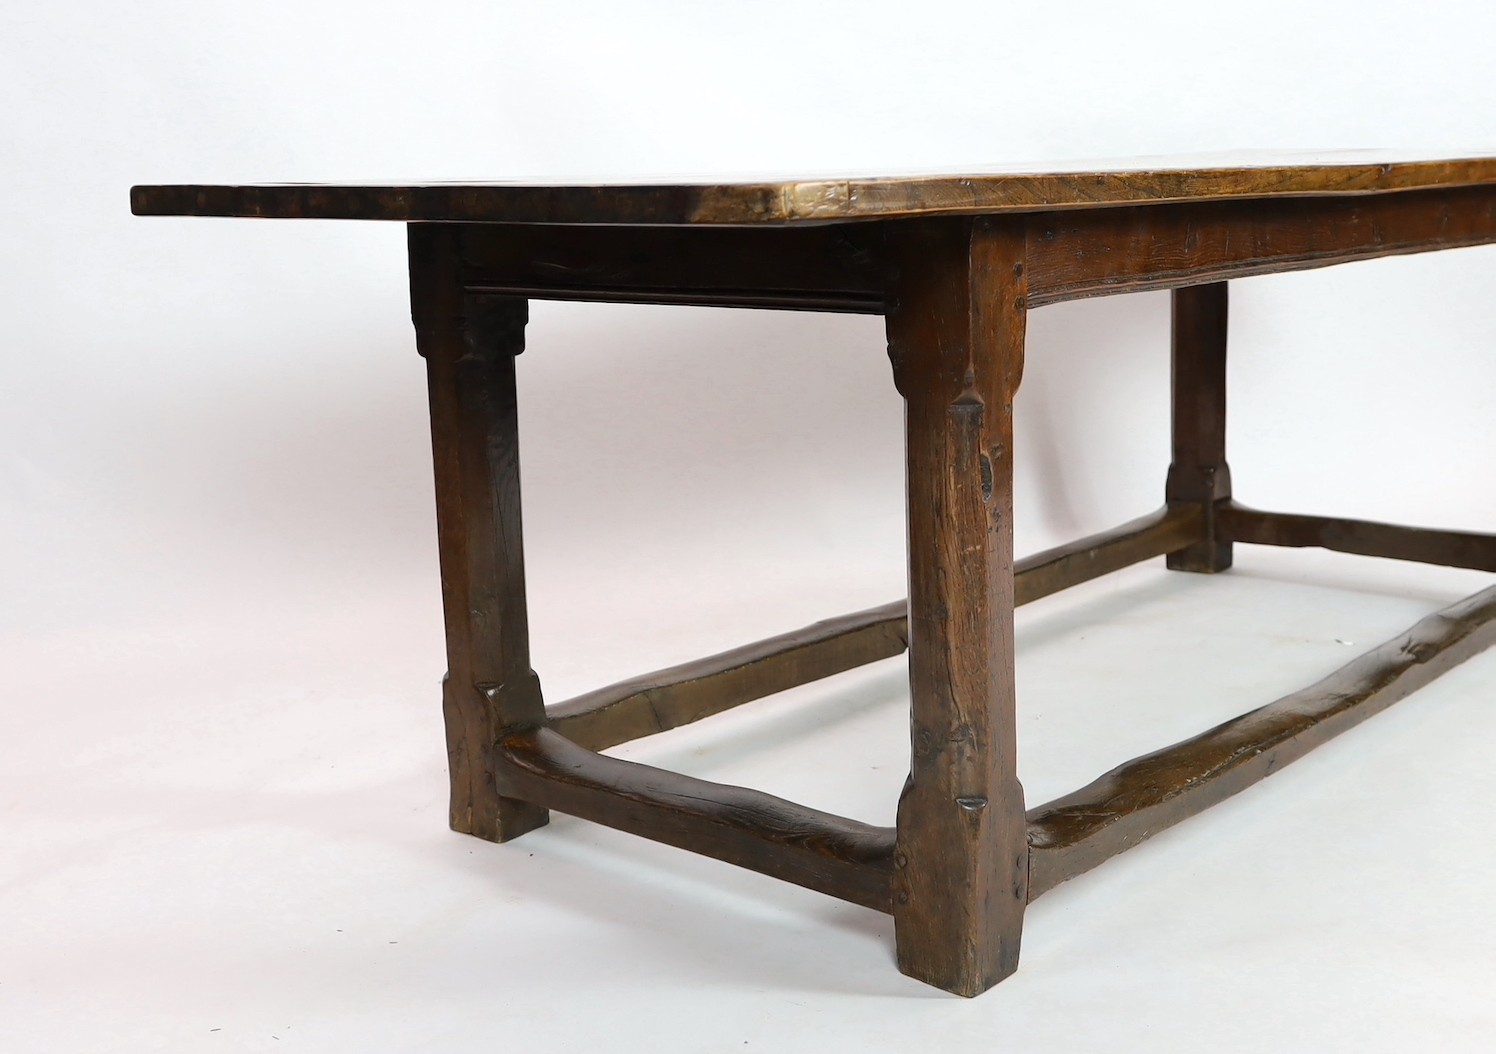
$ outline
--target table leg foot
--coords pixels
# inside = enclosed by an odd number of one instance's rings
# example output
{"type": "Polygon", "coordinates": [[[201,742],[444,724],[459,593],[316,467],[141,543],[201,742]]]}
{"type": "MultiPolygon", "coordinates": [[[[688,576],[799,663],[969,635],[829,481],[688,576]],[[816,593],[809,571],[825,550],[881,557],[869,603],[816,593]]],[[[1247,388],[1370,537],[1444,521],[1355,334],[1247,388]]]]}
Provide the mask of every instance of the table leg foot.
{"type": "MultiPolygon", "coordinates": [[[[495,742],[485,730],[495,726],[496,720],[505,710],[514,708],[514,702],[499,698],[501,692],[457,689],[451,677],[442,680],[443,710],[447,728],[448,762],[451,791],[449,821],[452,830],[495,842],[509,841],[546,824],[550,815],[545,808],[499,794],[497,787],[495,742]]],[[[536,681],[535,692],[538,697],[539,687],[536,681]]]]}

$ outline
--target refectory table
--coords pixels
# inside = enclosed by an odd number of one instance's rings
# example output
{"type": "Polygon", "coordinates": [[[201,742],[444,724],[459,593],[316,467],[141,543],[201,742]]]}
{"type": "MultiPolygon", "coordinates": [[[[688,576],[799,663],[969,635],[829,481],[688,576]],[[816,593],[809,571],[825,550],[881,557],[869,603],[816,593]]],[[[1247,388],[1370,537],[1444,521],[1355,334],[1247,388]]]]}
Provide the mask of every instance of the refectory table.
{"type": "Polygon", "coordinates": [[[894,915],[899,969],[950,992],[975,996],[1016,969],[1025,904],[1043,892],[1257,781],[1496,641],[1496,586],[1440,611],[1316,684],[1168,748],[1123,764],[1077,792],[1027,811],[1015,767],[1013,608],[1150,557],[1181,571],[1216,573],[1231,565],[1233,543],[1303,546],[1496,572],[1496,536],[1254,510],[1234,502],[1225,454],[1227,279],[1496,241],[1496,157],[1433,160],[1353,154],[1087,165],[917,177],[633,185],[374,185],[136,186],[131,197],[139,215],[340,218],[407,222],[412,313],[428,376],[447,654],[443,692],[454,830],[501,842],[540,827],[554,809],[733,863],[894,915]],[[528,651],[514,377],[531,298],[858,312],[884,315],[895,384],[906,401],[909,598],[545,706],[528,651]],[[1172,289],[1172,453],[1162,509],[1111,531],[1014,561],[1012,404],[1022,371],[1026,314],[1032,309],[1078,297],[1172,289]],[[835,816],[752,790],[721,785],[602,755],[601,750],[908,649],[911,693],[911,765],[892,830],[835,816]]]}

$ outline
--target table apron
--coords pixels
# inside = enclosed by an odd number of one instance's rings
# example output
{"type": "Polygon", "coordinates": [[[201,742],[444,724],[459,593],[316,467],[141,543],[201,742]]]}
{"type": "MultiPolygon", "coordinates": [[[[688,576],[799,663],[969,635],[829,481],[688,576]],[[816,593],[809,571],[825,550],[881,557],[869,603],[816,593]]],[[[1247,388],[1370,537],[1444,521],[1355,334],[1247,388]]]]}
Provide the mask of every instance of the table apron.
{"type": "Polygon", "coordinates": [[[461,282],[472,291],[554,300],[698,305],[885,314],[900,278],[899,240],[913,226],[981,224],[1023,229],[1028,308],[1079,298],[1196,285],[1241,277],[1320,267],[1356,260],[1496,242],[1496,186],[1332,196],[1285,197],[1209,202],[1168,202],[1149,205],[773,227],[654,227],[473,223],[456,225],[461,282]]]}
{"type": "Polygon", "coordinates": [[[1477,187],[1336,197],[1267,199],[1209,203],[1185,203],[1047,213],[1030,217],[1027,235],[1030,307],[1079,298],[1202,284],[1240,277],[1322,267],[1350,261],[1496,242],[1496,187],[1477,187]]]}
{"type": "Polygon", "coordinates": [[[890,267],[880,250],[881,225],[860,224],[770,228],[699,228],[473,224],[460,227],[458,250],[463,284],[470,290],[546,299],[745,307],[883,314],[890,267]]]}

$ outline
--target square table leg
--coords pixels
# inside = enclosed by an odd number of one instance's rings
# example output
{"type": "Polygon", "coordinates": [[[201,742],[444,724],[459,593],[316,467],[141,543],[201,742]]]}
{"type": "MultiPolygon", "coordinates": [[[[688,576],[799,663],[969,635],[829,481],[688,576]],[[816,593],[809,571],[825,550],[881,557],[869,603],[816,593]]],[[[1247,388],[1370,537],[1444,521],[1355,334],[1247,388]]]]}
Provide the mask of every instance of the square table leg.
{"type": "Polygon", "coordinates": [[[530,665],[521,522],[515,374],[515,358],[523,349],[528,302],[522,298],[465,293],[459,280],[454,229],[450,226],[412,224],[409,229],[412,312],[419,350],[427,364],[448,669],[442,685],[451,787],[451,828],[501,843],[547,823],[547,809],[498,794],[495,778],[496,748],[503,735],[542,726],[546,719],[539,681],[530,665]]]}
{"type": "Polygon", "coordinates": [[[1012,401],[1021,375],[1026,311],[1022,224],[995,220],[933,222],[910,230],[898,248],[900,274],[886,323],[896,383],[906,402],[912,769],[899,803],[893,883],[898,965],[904,973],[958,994],[975,996],[1016,970],[1027,889],[1028,855],[1023,794],[1015,763],[1012,401]]]}
{"type": "Polygon", "coordinates": [[[1226,426],[1226,364],[1228,307],[1227,282],[1216,282],[1173,290],[1171,327],[1172,459],[1166,485],[1166,499],[1169,505],[1192,504],[1202,508],[1203,539],[1166,557],[1169,569],[1208,573],[1223,571],[1232,565],[1232,542],[1218,538],[1216,508],[1231,499],[1231,474],[1225,458],[1226,426]]]}

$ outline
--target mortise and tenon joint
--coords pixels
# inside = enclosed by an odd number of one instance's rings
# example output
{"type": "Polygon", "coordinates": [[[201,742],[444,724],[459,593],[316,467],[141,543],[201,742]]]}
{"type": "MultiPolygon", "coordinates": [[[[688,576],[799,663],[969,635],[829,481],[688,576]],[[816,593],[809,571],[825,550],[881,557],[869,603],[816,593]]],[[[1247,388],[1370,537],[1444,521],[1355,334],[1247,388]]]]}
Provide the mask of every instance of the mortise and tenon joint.
{"type": "Polygon", "coordinates": [[[1434,160],[1353,157],[1307,165],[1295,159],[889,179],[636,186],[162,186],[134,188],[136,213],[379,219],[408,223],[412,313],[429,389],[448,670],[443,689],[454,829],[500,842],[536,829],[556,810],[710,856],[892,915],[900,970],[959,995],[976,996],[1016,969],[1027,902],[1261,779],[1496,642],[1496,586],[1441,611],[1313,685],[1185,741],[1123,764],[1070,795],[1029,809],[1016,774],[1014,608],[1137,562],[1163,557],[1172,569],[1212,574],[1230,568],[1235,544],[1302,546],[1496,572],[1496,535],[1259,511],[1235,503],[1226,455],[1227,288],[1233,278],[1496,242],[1496,157],[1434,160]],[[895,384],[906,401],[909,597],[545,706],[529,657],[514,367],[533,298],[873,313],[885,316],[895,384]],[[1172,450],[1162,508],[1105,533],[1017,560],[1013,551],[1013,414],[1023,370],[1027,313],[1072,298],[1172,289],[1172,450]],[[911,764],[891,829],[855,822],[748,789],[719,785],[600,754],[601,750],[908,650],[911,764]]]}

